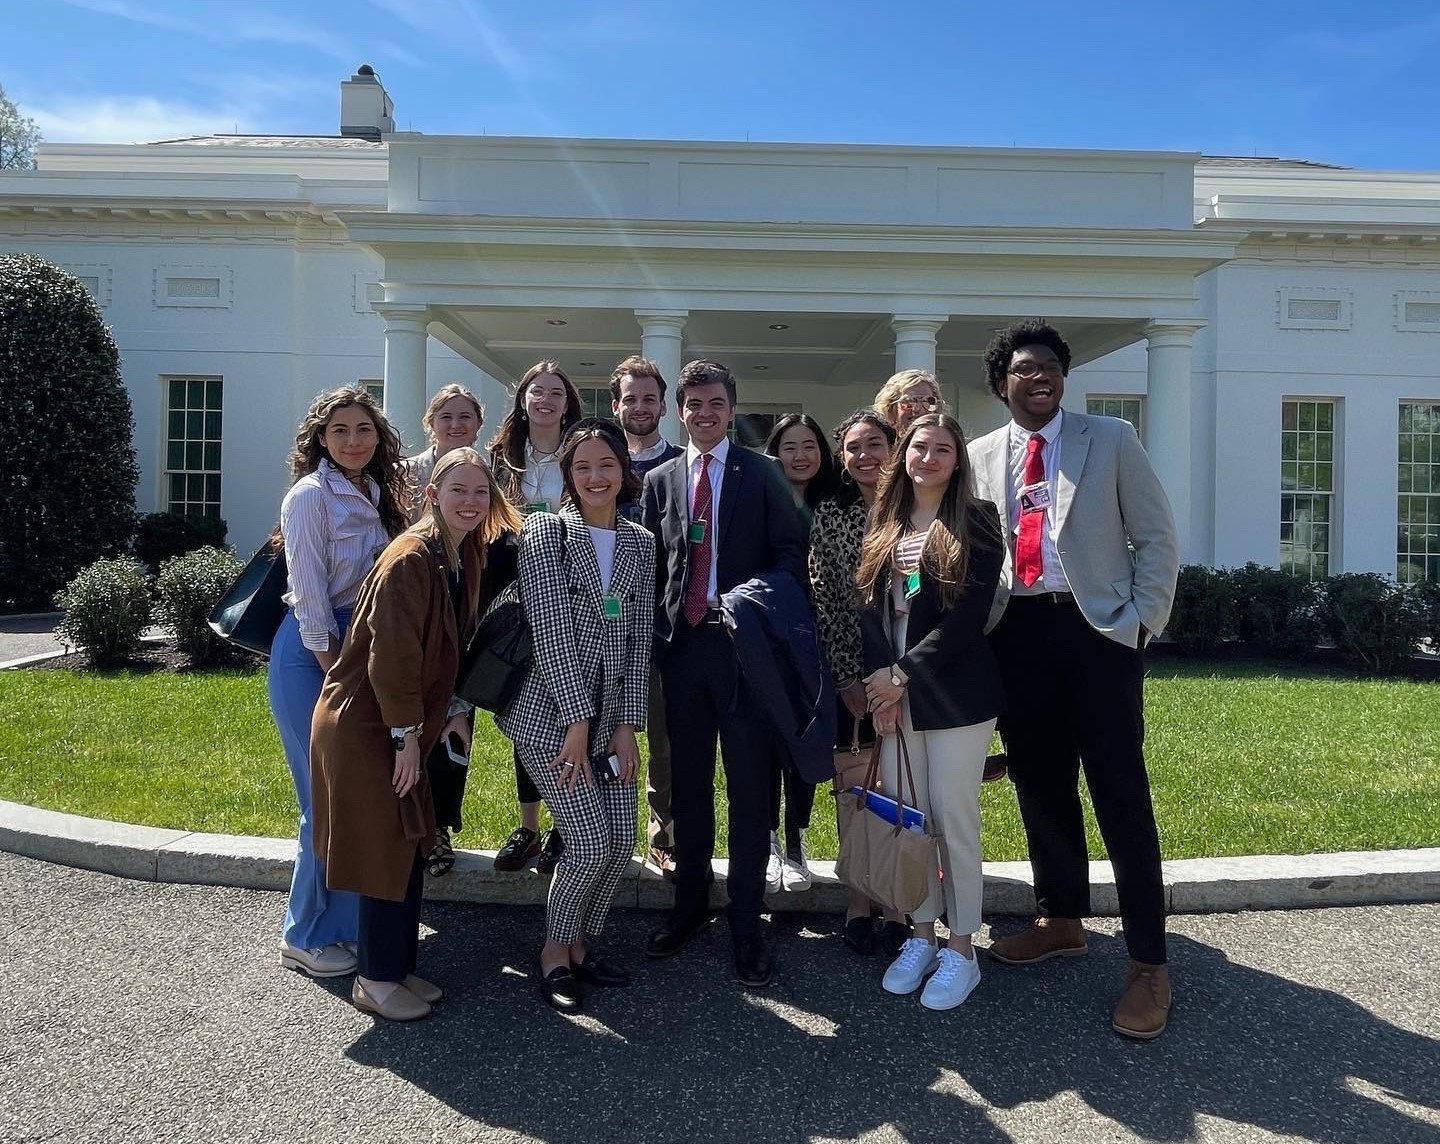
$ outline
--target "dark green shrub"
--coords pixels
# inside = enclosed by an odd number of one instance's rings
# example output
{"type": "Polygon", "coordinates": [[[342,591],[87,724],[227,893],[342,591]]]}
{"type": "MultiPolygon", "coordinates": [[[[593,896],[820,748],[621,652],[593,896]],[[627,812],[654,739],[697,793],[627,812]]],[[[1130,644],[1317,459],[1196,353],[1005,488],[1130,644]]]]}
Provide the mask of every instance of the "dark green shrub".
{"type": "Polygon", "coordinates": [[[1350,573],[1329,577],[1323,584],[1327,628],[1338,649],[1363,670],[1391,675],[1408,667],[1426,630],[1427,616],[1420,594],[1374,573],[1350,573]]]}
{"type": "Polygon", "coordinates": [[[175,556],[163,563],[156,581],[154,614],[156,622],[170,630],[180,651],[195,665],[211,664],[224,657],[229,647],[208,626],[208,618],[216,603],[232,584],[243,566],[230,552],[208,546],[175,556]]]}
{"type": "Polygon", "coordinates": [[[1313,652],[1323,632],[1321,595],[1313,583],[1295,573],[1251,563],[1228,572],[1236,600],[1236,636],[1264,654],[1303,659],[1313,652]]]}
{"type": "Polygon", "coordinates": [[[151,586],[149,578],[139,563],[130,556],[118,559],[98,561],[81,570],[67,586],[55,596],[55,602],[66,612],[56,631],[64,642],[87,652],[93,666],[112,666],[136,652],[151,615],[151,586]]]}
{"type": "Polygon", "coordinates": [[[1237,599],[1234,580],[1226,570],[1215,570],[1202,565],[1187,565],[1180,568],[1174,604],[1165,632],[1171,643],[1187,654],[1207,657],[1216,655],[1223,641],[1234,637],[1237,599]]]}
{"type": "Polygon", "coordinates": [[[223,519],[195,514],[157,513],[142,514],[137,521],[134,544],[134,555],[154,573],[170,558],[205,547],[223,548],[228,528],[223,519]]]}
{"type": "Polygon", "coordinates": [[[76,278],[31,255],[0,254],[0,443],[0,604],[29,606],[46,603],[81,570],[101,557],[117,555],[127,547],[134,524],[134,494],[138,471],[133,445],[132,405],[120,378],[118,353],[95,302],[76,278]]]}

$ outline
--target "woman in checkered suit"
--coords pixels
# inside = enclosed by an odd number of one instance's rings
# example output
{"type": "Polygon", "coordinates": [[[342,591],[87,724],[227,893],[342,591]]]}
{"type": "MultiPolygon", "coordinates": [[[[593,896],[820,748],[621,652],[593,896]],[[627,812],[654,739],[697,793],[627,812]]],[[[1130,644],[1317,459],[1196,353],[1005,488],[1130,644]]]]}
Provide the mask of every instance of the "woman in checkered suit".
{"type": "Polygon", "coordinates": [[[499,728],[515,742],[522,765],[536,784],[566,842],[548,897],[547,940],[540,954],[542,994],[561,1011],[576,1012],[582,1007],[581,984],[612,986],[629,984],[629,973],[601,959],[587,943],[603,926],[614,892],[633,854],[636,834],[637,734],[645,728],[654,609],[655,543],[651,533],[619,516],[615,506],[622,493],[635,494],[625,440],[613,423],[587,418],[572,429],[559,454],[565,497],[560,513],[534,513],[525,520],[519,548],[519,592],[532,635],[533,662],[514,704],[498,718],[499,728]]]}

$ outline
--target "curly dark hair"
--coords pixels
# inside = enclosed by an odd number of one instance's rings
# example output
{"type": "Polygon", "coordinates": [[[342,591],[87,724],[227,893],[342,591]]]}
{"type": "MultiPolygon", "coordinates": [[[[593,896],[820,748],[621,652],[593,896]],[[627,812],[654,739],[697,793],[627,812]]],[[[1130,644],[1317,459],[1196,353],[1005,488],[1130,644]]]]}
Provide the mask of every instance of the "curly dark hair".
{"type": "Polygon", "coordinates": [[[633,503],[638,500],[642,487],[641,482],[632,469],[626,440],[618,426],[607,418],[587,417],[575,423],[570,429],[561,446],[558,461],[563,480],[565,499],[573,502],[578,500],[572,473],[575,452],[584,441],[595,439],[601,440],[612,450],[620,463],[623,475],[618,499],[619,503],[633,503]]]}
{"type": "Polygon", "coordinates": [[[844,506],[861,499],[861,492],[844,468],[843,446],[845,437],[856,425],[865,424],[872,426],[882,434],[893,452],[897,437],[897,432],[893,424],[881,413],[873,407],[866,407],[855,411],[838,424],[832,435],[835,445],[836,468],[838,474],[834,496],[837,502],[844,506]]]}
{"type": "Polygon", "coordinates": [[[1068,376],[1071,362],[1070,348],[1058,331],[1042,319],[1031,318],[1016,323],[992,337],[984,352],[983,361],[986,381],[993,395],[1005,403],[1006,377],[1014,351],[1028,345],[1042,345],[1052,350],[1059,360],[1063,374],[1068,376]]]}
{"type": "Polygon", "coordinates": [[[392,538],[404,531],[409,522],[409,489],[405,471],[398,466],[402,455],[400,438],[371,394],[362,385],[340,387],[320,393],[312,402],[298,428],[290,456],[291,484],[317,469],[322,458],[330,459],[320,437],[330,418],[339,409],[354,405],[362,407],[376,426],[377,444],[374,454],[363,470],[380,488],[380,497],[377,507],[384,530],[392,538]]]}
{"type": "Polygon", "coordinates": [[[815,438],[819,451],[819,466],[815,475],[806,486],[804,496],[805,504],[812,510],[824,499],[833,493],[837,481],[835,460],[822,428],[814,418],[805,413],[793,412],[784,415],[776,421],[763,447],[764,453],[778,461],[780,440],[784,433],[798,425],[810,431],[815,438]]]}

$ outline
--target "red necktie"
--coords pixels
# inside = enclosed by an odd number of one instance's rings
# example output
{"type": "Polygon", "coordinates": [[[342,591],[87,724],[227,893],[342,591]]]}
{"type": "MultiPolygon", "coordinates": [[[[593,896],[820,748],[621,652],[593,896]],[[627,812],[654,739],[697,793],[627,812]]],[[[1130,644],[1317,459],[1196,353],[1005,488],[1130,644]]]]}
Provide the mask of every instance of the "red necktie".
{"type": "Polygon", "coordinates": [[[704,620],[708,603],[708,586],[712,548],[713,525],[711,508],[712,492],[708,469],[710,454],[701,455],[701,467],[696,483],[693,506],[690,516],[691,523],[704,522],[703,538],[689,545],[689,572],[683,613],[686,620],[693,626],[697,626],[704,620]]]}
{"type": "MultiPolygon", "coordinates": [[[[1026,510],[1022,505],[1015,551],[1015,574],[1021,584],[1029,588],[1040,578],[1042,571],[1041,534],[1046,511],[1042,508],[1026,510]]],[[[1036,433],[1031,435],[1027,443],[1022,488],[1044,482],[1045,476],[1042,452],[1045,442],[1043,435],[1036,433]]]]}

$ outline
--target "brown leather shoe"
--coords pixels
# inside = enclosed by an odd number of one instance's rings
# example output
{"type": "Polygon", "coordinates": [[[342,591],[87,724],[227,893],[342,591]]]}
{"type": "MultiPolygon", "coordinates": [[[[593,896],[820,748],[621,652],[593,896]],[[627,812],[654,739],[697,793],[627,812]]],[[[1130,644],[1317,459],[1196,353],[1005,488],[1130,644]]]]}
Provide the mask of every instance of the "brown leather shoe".
{"type": "Polygon", "coordinates": [[[1171,1002],[1171,989],[1167,965],[1142,963],[1132,960],[1129,967],[1125,989],[1114,1011],[1111,1028],[1117,1033],[1133,1039],[1149,1040],[1158,1037],[1166,1028],[1171,1002]]]}
{"type": "Polygon", "coordinates": [[[1057,918],[1041,916],[1034,919],[1030,927],[1020,933],[995,940],[989,948],[989,956],[1002,963],[1012,965],[1032,965],[1057,957],[1073,957],[1083,955],[1087,950],[1086,936],[1080,919],[1057,918]]]}

